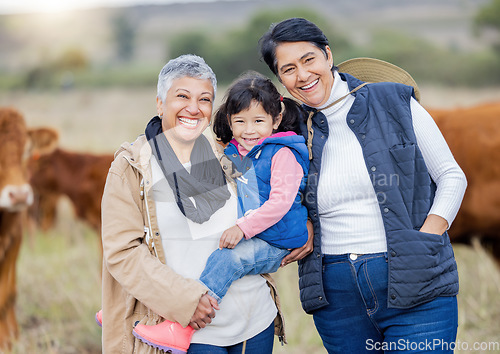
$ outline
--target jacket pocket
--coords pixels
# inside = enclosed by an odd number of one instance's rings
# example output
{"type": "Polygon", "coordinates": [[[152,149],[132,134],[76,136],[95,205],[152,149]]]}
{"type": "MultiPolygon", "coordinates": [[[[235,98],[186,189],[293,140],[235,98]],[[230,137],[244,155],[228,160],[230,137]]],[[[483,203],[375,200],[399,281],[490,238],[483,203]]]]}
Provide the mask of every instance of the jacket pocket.
{"type": "Polygon", "coordinates": [[[391,238],[388,251],[389,263],[389,286],[392,293],[398,295],[398,306],[412,306],[427,301],[444,294],[455,295],[458,290],[458,277],[452,247],[448,240],[447,234],[440,235],[427,233],[414,230],[398,230],[387,235],[391,238]]]}
{"type": "Polygon", "coordinates": [[[391,237],[390,248],[388,252],[391,259],[391,269],[398,270],[405,272],[410,272],[415,271],[414,275],[409,273],[408,282],[417,281],[421,281],[425,278],[432,277],[432,275],[425,276],[424,273],[439,266],[441,259],[441,255],[445,242],[445,237],[442,235],[426,233],[416,230],[399,230],[391,233],[387,236],[391,237]]]}

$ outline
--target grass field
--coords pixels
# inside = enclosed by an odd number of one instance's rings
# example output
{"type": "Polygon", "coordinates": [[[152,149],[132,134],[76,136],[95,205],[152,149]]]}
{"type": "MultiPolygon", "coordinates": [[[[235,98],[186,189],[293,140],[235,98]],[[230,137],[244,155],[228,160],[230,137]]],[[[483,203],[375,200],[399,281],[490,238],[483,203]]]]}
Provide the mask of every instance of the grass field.
{"type": "MultiPolygon", "coordinates": [[[[138,134],[143,133],[146,124],[150,118],[156,114],[156,88],[145,89],[104,89],[60,91],[0,92],[0,106],[13,106],[20,110],[30,126],[50,125],[61,132],[60,145],[65,148],[93,152],[114,152],[123,141],[134,141],[138,134]]],[[[500,87],[494,88],[472,90],[464,88],[445,88],[420,86],[423,107],[432,108],[448,108],[461,106],[465,107],[483,102],[500,101],[500,87]]],[[[225,87],[219,87],[215,104],[216,108],[225,92],[225,87]]]]}
{"type": "MultiPolygon", "coordinates": [[[[71,206],[67,200],[63,200],[58,208],[60,215],[56,228],[46,233],[33,230],[26,233],[18,262],[18,288],[17,313],[20,326],[20,337],[14,348],[13,353],[55,353],[60,354],[100,352],[100,328],[95,324],[94,314],[100,307],[101,296],[100,273],[100,251],[98,245],[98,236],[87,226],[74,219],[71,206]]],[[[112,89],[104,91],[34,92],[1,93],[0,106],[14,106],[22,112],[30,126],[51,125],[61,132],[61,147],[73,150],[96,152],[112,152],[124,141],[132,141],[143,130],[146,123],[155,113],[155,89],[127,90],[112,89]]],[[[461,290],[459,297],[459,327],[458,340],[471,348],[476,343],[486,345],[490,342],[500,343],[500,272],[484,249],[476,243],[473,247],[457,245],[455,249],[460,274],[461,290]]],[[[326,353],[316,332],[311,317],[304,313],[299,305],[296,265],[290,265],[278,272],[277,278],[286,319],[288,345],[283,347],[277,343],[275,353],[326,353]]],[[[462,89],[421,88],[424,106],[435,108],[465,106],[487,101],[500,100],[499,90],[470,91],[462,89]]],[[[493,352],[484,350],[457,350],[456,353],[470,353],[493,352]]]]}
{"type": "MultiPolygon", "coordinates": [[[[20,328],[20,336],[13,353],[52,353],[63,354],[100,352],[100,329],[94,321],[94,314],[100,307],[101,292],[100,277],[100,253],[97,235],[85,225],[72,219],[70,206],[63,200],[58,210],[65,216],[60,219],[56,228],[52,232],[26,234],[18,263],[18,292],[17,311],[20,328]]],[[[484,249],[477,244],[473,247],[459,245],[455,247],[461,283],[459,299],[459,325],[458,340],[472,347],[476,343],[496,342],[500,346],[500,272],[484,249]]],[[[296,265],[289,265],[276,274],[279,289],[285,315],[288,345],[282,347],[276,342],[275,353],[304,353],[315,354],[326,353],[317,334],[311,318],[302,311],[298,298],[297,272],[296,265]]],[[[479,353],[488,351],[461,351],[456,353],[479,353]]]]}

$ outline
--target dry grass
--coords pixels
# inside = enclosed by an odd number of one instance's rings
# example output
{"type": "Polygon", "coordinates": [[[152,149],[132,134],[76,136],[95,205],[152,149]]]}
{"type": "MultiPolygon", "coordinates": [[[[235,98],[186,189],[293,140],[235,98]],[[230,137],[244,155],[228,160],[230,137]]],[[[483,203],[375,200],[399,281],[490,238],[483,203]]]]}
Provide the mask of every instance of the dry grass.
{"type": "MultiPolygon", "coordinates": [[[[100,277],[100,254],[97,235],[86,226],[73,220],[70,207],[64,200],[58,211],[67,211],[54,230],[46,234],[37,232],[32,235],[26,235],[18,264],[18,294],[17,311],[20,328],[20,338],[15,346],[14,353],[52,353],[63,354],[100,352],[100,328],[95,324],[94,314],[100,307],[101,292],[100,277]]],[[[460,245],[455,246],[460,275],[461,287],[459,298],[459,325],[458,340],[471,346],[475,343],[500,342],[500,271],[483,248],[476,244],[472,247],[460,245]]],[[[288,345],[282,347],[276,342],[275,353],[296,353],[325,354],[311,317],[303,312],[298,299],[297,265],[290,265],[278,272],[276,276],[286,320],[288,345]]],[[[457,353],[479,353],[482,351],[457,351],[457,353]]]]}
{"type": "MultiPolygon", "coordinates": [[[[156,114],[155,88],[147,89],[117,89],[74,90],[65,92],[3,92],[0,96],[0,106],[14,106],[24,114],[26,120],[30,126],[48,125],[57,128],[61,133],[61,147],[92,152],[114,152],[123,141],[133,141],[139,134],[143,132],[146,124],[151,117],[156,114]]],[[[459,106],[465,107],[483,102],[500,101],[500,88],[478,89],[473,91],[465,88],[455,88],[421,87],[422,105],[431,108],[449,108],[459,106]]],[[[219,87],[215,107],[217,107],[225,91],[225,87],[219,87]]]]}
{"type": "MultiPolygon", "coordinates": [[[[480,245],[478,240],[473,240],[472,247],[462,246],[455,246],[455,250],[459,271],[460,282],[459,305],[459,320],[458,341],[468,344],[470,349],[476,343],[487,344],[493,342],[496,349],[488,352],[500,352],[500,271],[499,264],[494,262],[490,256],[480,245]]],[[[463,350],[456,353],[481,353],[486,351],[463,350]]]]}
{"type": "MultiPolygon", "coordinates": [[[[63,214],[54,230],[45,234],[38,232],[26,235],[18,264],[18,291],[17,312],[20,325],[20,337],[14,348],[14,353],[100,353],[100,328],[94,323],[94,314],[100,307],[101,292],[100,277],[100,253],[97,242],[97,235],[86,226],[74,220],[68,202],[64,200],[58,210],[63,214]]],[[[49,125],[61,130],[61,146],[69,149],[94,152],[112,152],[124,141],[131,141],[143,131],[145,124],[155,113],[155,90],[124,90],[115,89],[104,91],[75,91],[55,93],[3,93],[0,97],[0,106],[15,106],[24,114],[30,126],[49,125]]],[[[456,254],[460,272],[461,290],[459,297],[459,327],[458,340],[471,346],[476,342],[500,342],[500,272],[491,259],[477,243],[474,247],[456,246],[456,254]]],[[[288,345],[282,348],[278,343],[275,347],[275,353],[326,353],[318,336],[311,318],[302,311],[298,298],[296,265],[289,265],[277,274],[278,284],[286,318],[288,345]]],[[[442,90],[435,88],[423,88],[422,92],[424,105],[434,108],[471,105],[484,101],[500,100],[498,90],[468,92],[462,89],[442,90]]],[[[457,351],[457,353],[468,353],[481,351],[457,351]]]]}
{"type": "Polygon", "coordinates": [[[0,95],[0,106],[13,106],[23,113],[27,122],[31,126],[50,126],[58,129],[61,133],[60,145],[66,148],[91,152],[114,152],[123,141],[134,141],[138,134],[143,133],[147,121],[156,114],[155,90],[142,89],[138,90],[115,89],[103,90],[96,89],[87,91],[51,92],[19,92],[11,93],[7,92],[0,95]]]}
{"type": "Polygon", "coordinates": [[[74,219],[70,202],[62,199],[58,209],[60,217],[56,228],[46,233],[38,232],[26,233],[18,262],[18,289],[17,312],[20,329],[20,338],[14,349],[14,353],[100,353],[100,329],[93,320],[95,312],[100,308],[101,290],[99,238],[94,231],[74,219]]]}

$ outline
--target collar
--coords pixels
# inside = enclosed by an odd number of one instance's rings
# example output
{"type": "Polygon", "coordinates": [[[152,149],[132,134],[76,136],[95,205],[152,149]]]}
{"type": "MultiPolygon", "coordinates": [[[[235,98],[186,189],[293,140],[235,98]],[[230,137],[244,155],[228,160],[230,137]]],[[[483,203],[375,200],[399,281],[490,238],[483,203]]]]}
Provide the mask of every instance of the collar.
{"type": "MultiPolygon", "coordinates": [[[[321,106],[316,109],[321,110],[349,93],[350,89],[348,83],[344,80],[342,78],[336,69],[334,72],[334,81],[331,92],[330,91],[330,96],[326,102],[321,106]]],[[[346,100],[344,100],[335,105],[324,110],[323,113],[327,115],[336,111],[340,109],[346,102],[346,100]]]]}

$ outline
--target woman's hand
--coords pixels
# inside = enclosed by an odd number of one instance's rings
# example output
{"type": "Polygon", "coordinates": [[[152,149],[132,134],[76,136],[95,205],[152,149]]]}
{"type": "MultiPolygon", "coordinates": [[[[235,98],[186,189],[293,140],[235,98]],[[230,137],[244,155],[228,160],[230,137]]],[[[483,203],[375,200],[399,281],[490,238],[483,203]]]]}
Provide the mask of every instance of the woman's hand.
{"type": "Polygon", "coordinates": [[[313,246],[314,234],[312,222],[309,219],[307,222],[308,239],[304,246],[292,250],[291,253],[284,258],[281,263],[281,267],[283,267],[290,263],[294,262],[305,257],[310,254],[313,250],[313,246]]]}
{"type": "Polygon", "coordinates": [[[193,329],[197,330],[206,327],[206,325],[210,323],[215,316],[215,311],[220,309],[218,305],[217,300],[205,293],[200,299],[197,308],[194,313],[190,321],[190,325],[193,329]]]}
{"type": "Polygon", "coordinates": [[[419,231],[432,234],[441,235],[447,230],[449,225],[448,224],[447,220],[437,215],[433,214],[429,214],[423,224],[419,231]]]}
{"type": "Polygon", "coordinates": [[[236,225],[224,231],[220,239],[219,246],[220,249],[225,248],[229,248],[231,249],[235,247],[241,240],[244,236],[244,234],[242,230],[236,225]]]}

